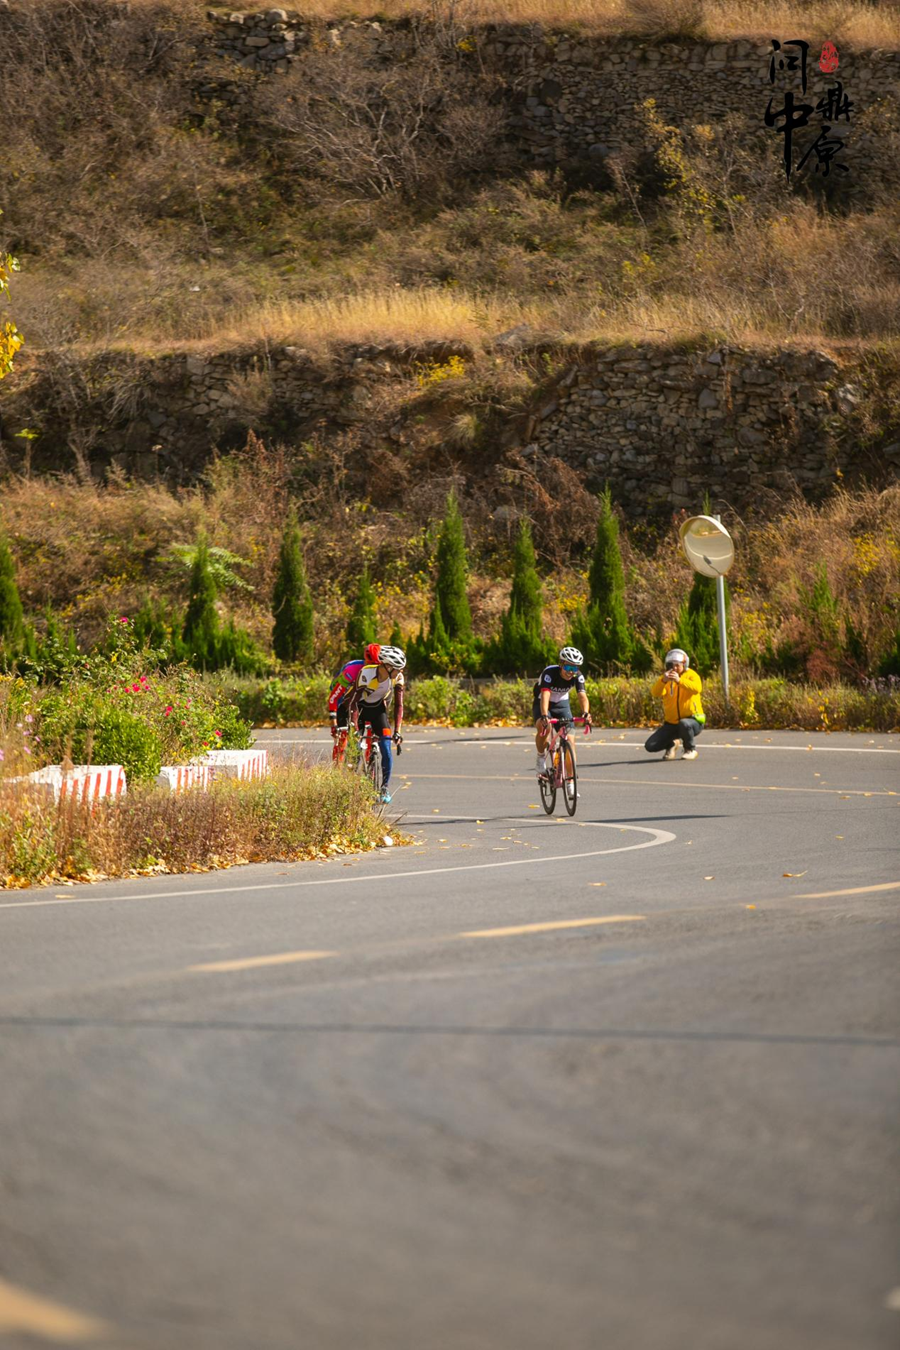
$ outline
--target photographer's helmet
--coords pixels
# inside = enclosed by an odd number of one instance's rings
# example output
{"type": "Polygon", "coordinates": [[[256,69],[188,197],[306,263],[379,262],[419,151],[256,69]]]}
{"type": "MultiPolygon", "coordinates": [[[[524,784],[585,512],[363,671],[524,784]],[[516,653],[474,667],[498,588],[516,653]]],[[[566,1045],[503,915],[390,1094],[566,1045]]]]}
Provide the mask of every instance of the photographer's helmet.
{"type": "Polygon", "coordinates": [[[386,645],[381,647],[379,658],[381,664],[388,668],[398,672],[402,671],[406,665],[406,657],[404,652],[400,648],[386,645]]]}
{"type": "Polygon", "coordinates": [[[574,665],[579,667],[583,665],[584,658],[582,654],[577,648],[570,646],[566,646],[560,650],[558,659],[561,665],[565,664],[574,665]]]}
{"type": "Polygon", "coordinates": [[[665,654],[664,663],[667,667],[670,663],[677,662],[683,662],[686,669],[690,667],[690,659],[686,652],[681,649],[672,649],[665,654]]]}

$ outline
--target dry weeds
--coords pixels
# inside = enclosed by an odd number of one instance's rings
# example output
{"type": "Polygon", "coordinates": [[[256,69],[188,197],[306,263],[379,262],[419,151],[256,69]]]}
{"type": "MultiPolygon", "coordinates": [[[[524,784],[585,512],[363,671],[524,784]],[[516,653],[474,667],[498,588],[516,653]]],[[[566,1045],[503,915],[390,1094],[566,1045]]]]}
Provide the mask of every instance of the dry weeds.
{"type": "Polygon", "coordinates": [[[91,808],[68,800],[56,805],[17,784],[0,779],[0,887],[14,888],[63,880],[96,880],[106,877],[209,870],[250,862],[317,858],[378,847],[387,833],[394,834],[377,813],[369,785],[358,775],[319,767],[277,768],[265,780],[248,783],[220,779],[207,791],[196,790],[178,794],[151,789],[134,789],[121,799],[97,803],[91,808]]]}
{"type": "MultiPolygon", "coordinates": [[[[798,0],[430,0],[379,0],[367,9],[354,0],[305,0],[301,5],[287,6],[310,18],[329,19],[377,17],[388,19],[417,15],[445,17],[451,14],[457,23],[541,24],[553,28],[576,28],[582,31],[611,36],[625,33],[659,37],[679,34],[716,41],[741,37],[765,39],[798,26],[798,0]]],[[[895,4],[861,0],[811,0],[802,6],[804,34],[859,48],[900,47],[900,12],[895,4]]],[[[207,0],[168,0],[185,15],[202,16],[210,6],[207,0]]],[[[132,9],[159,9],[158,0],[131,0],[132,9]]],[[[18,8],[24,3],[41,4],[44,0],[12,0],[18,8]]],[[[248,11],[265,8],[264,4],[237,6],[248,11]]]]}

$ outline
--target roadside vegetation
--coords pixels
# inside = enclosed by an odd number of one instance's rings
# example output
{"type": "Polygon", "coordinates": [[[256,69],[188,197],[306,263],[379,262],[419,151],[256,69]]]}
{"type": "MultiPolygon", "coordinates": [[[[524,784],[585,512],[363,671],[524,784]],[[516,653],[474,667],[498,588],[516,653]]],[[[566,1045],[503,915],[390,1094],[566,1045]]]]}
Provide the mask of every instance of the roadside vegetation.
{"type": "Polygon", "coordinates": [[[78,653],[69,643],[43,642],[38,655],[0,677],[0,889],[64,880],[94,880],[107,876],[200,870],[251,861],[321,857],[381,845],[387,835],[368,786],[359,775],[302,766],[275,767],[265,780],[246,782],[217,778],[208,789],[173,793],[154,784],[162,763],[181,764],[212,749],[242,749],[251,745],[251,724],[243,718],[229,691],[184,664],[159,666],[158,653],[140,645],[126,616],[112,619],[107,636],[88,656],[78,653]],[[66,762],[123,765],[128,783],[126,796],[85,804],[69,796],[55,803],[46,791],[26,778],[36,768],[66,762]]]}
{"type": "Polygon", "coordinates": [[[371,792],[360,775],[308,767],[274,769],[266,779],[247,783],[219,778],[206,791],[192,790],[176,794],[140,785],[121,798],[99,801],[92,806],[64,799],[56,805],[32,790],[0,777],[0,888],[16,888],[62,881],[94,881],[109,877],[202,871],[253,862],[312,859],[369,849],[403,837],[391,833],[374,808],[371,792]]]}
{"type": "MultiPolygon", "coordinates": [[[[596,498],[574,482],[566,498],[567,531],[558,528],[557,505],[497,521],[488,502],[459,477],[433,480],[401,509],[375,511],[367,501],[334,495],[334,476],[320,464],[325,483],[297,486],[294,463],[252,437],[244,453],[215,462],[204,484],[180,490],[122,482],[101,488],[74,478],[10,479],[0,512],[0,657],[9,671],[52,684],[64,671],[72,690],[103,686],[126,632],[133,662],[156,668],[154,699],[163,707],[177,703],[176,687],[198,680],[215,705],[223,679],[251,721],[316,720],[324,706],[326,673],[359,649],[363,637],[404,645],[413,676],[532,676],[563,641],[582,644],[592,677],[642,678],[675,640],[686,646],[705,678],[718,667],[718,635],[712,583],[693,574],[675,542],[682,512],[654,527],[622,521],[608,492],[596,498]]],[[[792,711],[789,699],[769,695],[783,685],[848,691],[828,698],[859,726],[874,697],[888,698],[881,728],[894,717],[890,680],[900,677],[900,486],[886,489],[839,489],[819,508],[799,499],[757,521],[721,513],[736,542],[736,562],[728,578],[729,644],[733,684],[751,689],[759,714],[807,726],[822,700],[805,691],[792,711]]],[[[134,668],[118,698],[133,702],[132,685],[148,672],[134,668]]],[[[424,717],[455,717],[429,699],[424,717]]],[[[639,706],[625,700],[615,718],[641,715],[639,706]]],[[[63,701],[70,721],[83,695],[63,701]]],[[[227,728],[203,722],[203,739],[227,728]]],[[[416,716],[416,683],[409,710],[416,716]]],[[[470,718],[489,720],[481,707],[470,718]]]]}

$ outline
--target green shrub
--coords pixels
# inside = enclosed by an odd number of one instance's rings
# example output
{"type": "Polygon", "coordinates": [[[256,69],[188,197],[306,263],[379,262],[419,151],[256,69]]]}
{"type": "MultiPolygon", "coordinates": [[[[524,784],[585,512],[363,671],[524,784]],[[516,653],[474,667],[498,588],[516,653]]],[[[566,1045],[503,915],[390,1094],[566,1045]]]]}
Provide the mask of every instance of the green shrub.
{"type": "Polygon", "coordinates": [[[272,598],[273,626],[273,648],[276,656],[284,662],[308,661],[312,657],[314,630],[313,608],[306,577],[296,511],[292,506],[284,530],[272,598]]]}
{"type": "Polygon", "coordinates": [[[16,569],[5,531],[0,528],[0,653],[6,652],[11,656],[18,652],[24,637],[25,628],[23,610],[16,580],[16,569]]]}
{"type": "Polygon", "coordinates": [[[514,550],[512,583],[509,606],[501,621],[500,635],[486,652],[486,663],[489,669],[504,673],[537,671],[547,664],[552,656],[553,644],[545,638],[543,631],[543,597],[541,580],[537,571],[535,553],[529,524],[524,520],[520,527],[514,550]]]}
{"type": "Polygon", "coordinates": [[[375,593],[369,577],[368,566],[363,569],[356,598],[346,627],[346,638],[349,650],[363,652],[365,646],[375,640],[376,630],[375,605],[375,593]]]}
{"type": "Polygon", "coordinates": [[[201,531],[190,576],[188,604],[184,622],[182,637],[193,664],[200,670],[215,669],[217,665],[217,646],[219,635],[219,622],[215,604],[216,588],[209,559],[208,548],[205,533],[201,531]]]}
{"type": "MultiPolygon", "coordinates": [[[[715,579],[695,572],[691,589],[686,604],[682,606],[673,643],[687,652],[690,658],[692,667],[705,677],[719,667],[720,661],[718,610],[715,579]]],[[[728,626],[727,619],[730,609],[730,595],[727,581],[725,584],[726,632],[728,626]]]]}
{"type": "Polygon", "coordinates": [[[648,671],[653,660],[650,652],[633,631],[625,608],[625,581],[619,541],[619,523],[613,508],[611,493],[608,485],[601,495],[595,545],[589,575],[589,599],[587,609],[578,615],[573,626],[572,641],[583,651],[588,662],[597,666],[605,673],[632,668],[638,671],[648,671]]]}

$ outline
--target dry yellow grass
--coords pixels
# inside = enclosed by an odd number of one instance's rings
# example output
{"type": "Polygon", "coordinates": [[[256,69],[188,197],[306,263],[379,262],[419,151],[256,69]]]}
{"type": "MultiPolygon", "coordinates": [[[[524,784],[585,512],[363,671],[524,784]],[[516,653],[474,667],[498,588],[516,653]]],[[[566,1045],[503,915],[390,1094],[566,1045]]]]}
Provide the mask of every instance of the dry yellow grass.
{"type": "MultiPolygon", "coordinates": [[[[390,19],[414,14],[435,15],[463,24],[490,23],[536,23],[555,28],[570,28],[610,36],[626,33],[650,36],[693,35],[715,41],[739,38],[765,39],[801,25],[810,40],[825,39],[862,49],[900,47],[900,7],[892,0],[865,2],[850,0],[815,0],[801,5],[795,0],[460,0],[380,0],[363,9],[355,0],[307,0],[297,8],[303,15],[325,19],[376,17],[390,19]]],[[[183,0],[185,11],[203,13],[209,7],[205,0],[183,0]]],[[[248,11],[267,8],[262,3],[237,7],[248,11]]],[[[158,0],[141,0],[150,7],[158,0]]]]}

